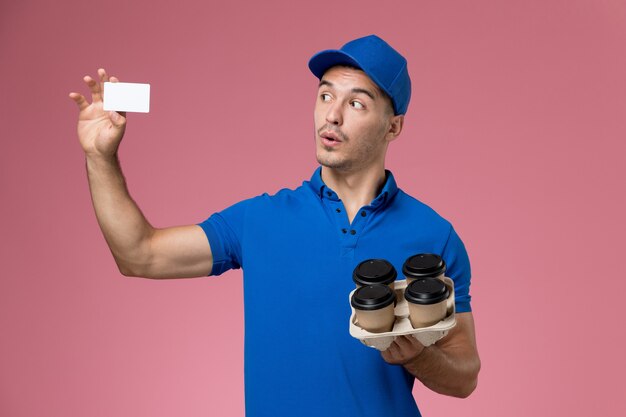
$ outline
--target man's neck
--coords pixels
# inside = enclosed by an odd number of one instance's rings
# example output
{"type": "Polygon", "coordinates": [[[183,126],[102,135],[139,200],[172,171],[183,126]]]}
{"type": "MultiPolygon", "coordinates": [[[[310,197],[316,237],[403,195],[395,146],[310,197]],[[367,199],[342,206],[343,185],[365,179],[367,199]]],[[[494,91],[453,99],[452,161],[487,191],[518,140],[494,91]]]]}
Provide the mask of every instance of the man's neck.
{"type": "Polygon", "coordinates": [[[321,174],[323,182],[335,192],[342,201],[347,212],[350,223],[358,211],[362,207],[368,205],[374,200],[384,185],[386,178],[384,167],[353,172],[340,171],[323,166],[321,174]]]}

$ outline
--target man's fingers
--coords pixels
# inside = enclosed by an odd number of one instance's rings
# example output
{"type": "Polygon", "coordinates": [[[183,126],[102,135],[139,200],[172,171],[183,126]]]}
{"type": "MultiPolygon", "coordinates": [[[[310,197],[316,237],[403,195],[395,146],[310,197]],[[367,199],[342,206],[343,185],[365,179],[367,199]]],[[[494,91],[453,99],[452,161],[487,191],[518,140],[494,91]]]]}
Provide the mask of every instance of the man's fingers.
{"type": "Polygon", "coordinates": [[[390,352],[389,347],[387,350],[383,351],[381,351],[381,355],[385,361],[390,363],[391,362],[393,361],[393,356],[390,352]]]}
{"type": "Polygon", "coordinates": [[[102,94],[100,86],[100,84],[90,76],[85,76],[84,79],[85,82],[89,88],[91,92],[92,96],[92,101],[95,102],[101,102],[102,100],[102,94]]]}
{"type": "Polygon", "coordinates": [[[381,352],[383,354],[383,358],[388,361],[393,361],[397,359],[399,353],[399,349],[397,344],[394,340],[391,344],[385,351],[381,352]]]}
{"type": "Polygon", "coordinates": [[[78,93],[73,92],[69,94],[69,96],[78,106],[81,111],[87,107],[89,106],[89,104],[86,100],[83,95],[78,93]]]}
{"type": "Polygon", "coordinates": [[[400,351],[406,352],[410,352],[412,349],[414,345],[411,343],[410,339],[416,340],[412,337],[408,336],[398,336],[394,341],[394,343],[397,343],[397,347],[398,345],[400,351]]]}
{"type": "Polygon", "coordinates": [[[100,68],[97,71],[99,77],[101,82],[103,83],[109,81],[109,77],[105,70],[106,69],[100,68]]]}
{"type": "Polygon", "coordinates": [[[424,347],[424,345],[418,340],[415,337],[407,335],[406,338],[409,343],[416,349],[419,351],[421,351],[424,347]]]}
{"type": "Polygon", "coordinates": [[[88,75],[83,78],[84,82],[86,83],[90,90],[92,95],[92,102],[102,102],[103,98],[104,83],[109,81],[116,82],[120,81],[117,78],[113,77],[110,78],[106,72],[102,67],[97,70],[98,76],[98,81],[88,75]]]}
{"type": "Polygon", "coordinates": [[[404,363],[405,362],[413,359],[420,355],[425,348],[418,340],[411,336],[407,335],[405,336],[401,336],[395,339],[394,343],[397,343],[398,349],[398,353],[404,363]]]}
{"type": "MultiPolygon", "coordinates": [[[[99,80],[96,80],[88,75],[87,75],[82,78],[90,90],[93,102],[102,102],[103,96],[104,82],[110,81],[113,82],[120,82],[116,77],[109,77],[103,68],[99,68],[97,71],[99,80]]],[[[68,95],[76,103],[81,111],[90,105],[89,104],[83,95],[78,93],[73,92],[68,95]]],[[[120,112],[121,118],[125,121],[126,114],[120,112]]]]}
{"type": "Polygon", "coordinates": [[[109,81],[109,77],[106,72],[105,69],[101,68],[99,68],[97,72],[100,80],[100,87],[103,92],[104,87],[104,83],[109,81]]]}
{"type": "Polygon", "coordinates": [[[404,364],[418,356],[423,351],[424,347],[421,343],[412,337],[408,336],[400,336],[395,338],[387,350],[381,352],[383,359],[389,363],[394,364],[404,364]]]}
{"type": "MultiPolygon", "coordinates": [[[[83,80],[91,92],[91,98],[94,103],[103,101],[104,83],[110,81],[115,83],[120,81],[117,78],[108,76],[104,68],[98,68],[98,74],[99,82],[88,75],[83,76],[83,80]]],[[[78,109],[82,110],[89,107],[89,103],[83,94],[71,92],[69,97],[78,105],[78,109]]],[[[121,118],[115,118],[117,121],[122,123],[126,121],[126,113],[120,112],[121,118]]]]}

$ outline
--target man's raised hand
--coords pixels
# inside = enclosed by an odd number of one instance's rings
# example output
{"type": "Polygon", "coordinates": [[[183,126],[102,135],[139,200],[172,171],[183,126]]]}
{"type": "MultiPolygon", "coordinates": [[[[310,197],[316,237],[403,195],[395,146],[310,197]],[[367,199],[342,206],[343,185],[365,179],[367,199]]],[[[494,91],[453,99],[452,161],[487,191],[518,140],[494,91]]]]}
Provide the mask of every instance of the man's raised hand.
{"type": "Polygon", "coordinates": [[[119,82],[117,78],[108,76],[105,70],[101,68],[98,71],[98,81],[87,75],[83,79],[91,91],[92,103],[88,102],[82,94],[73,91],[68,96],[79,106],[78,131],[79,140],[84,151],[87,156],[106,157],[112,157],[116,154],[124,133],[126,124],[126,114],[123,112],[103,111],[103,91],[104,82],[119,82]]]}

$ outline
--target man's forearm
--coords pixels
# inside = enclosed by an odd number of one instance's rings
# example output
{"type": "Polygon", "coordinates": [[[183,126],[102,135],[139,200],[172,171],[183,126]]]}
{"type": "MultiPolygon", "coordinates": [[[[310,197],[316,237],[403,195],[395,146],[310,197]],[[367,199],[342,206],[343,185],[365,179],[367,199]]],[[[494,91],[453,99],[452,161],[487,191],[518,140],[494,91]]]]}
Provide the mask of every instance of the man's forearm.
{"type": "Polygon", "coordinates": [[[432,390],[441,394],[464,398],[470,395],[477,385],[477,378],[480,368],[480,361],[477,355],[469,352],[466,347],[443,349],[436,345],[431,345],[423,350],[417,357],[404,365],[405,369],[418,379],[426,386],[432,390]]]}
{"type": "Polygon", "coordinates": [[[129,194],[119,161],[117,156],[109,158],[86,156],[86,165],[92,200],[98,222],[120,270],[125,275],[133,275],[145,253],[143,245],[154,230],[129,194]]]}

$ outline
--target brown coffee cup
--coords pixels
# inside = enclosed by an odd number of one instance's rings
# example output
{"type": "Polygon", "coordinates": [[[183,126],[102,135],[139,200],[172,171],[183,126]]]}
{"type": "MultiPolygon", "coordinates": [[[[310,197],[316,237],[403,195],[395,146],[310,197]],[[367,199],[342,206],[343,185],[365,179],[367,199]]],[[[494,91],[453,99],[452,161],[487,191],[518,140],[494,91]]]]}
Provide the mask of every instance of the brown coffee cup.
{"type": "Polygon", "coordinates": [[[446,317],[447,309],[447,300],[450,294],[449,289],[442,280],[435,278],[421,278],[413,281],[406,287],[404,295],[409,307],[409,316],[412,327],[417,328],[427,327],[435,324],[446,317]]]}
{"type": "Polygon", "coordinates": [[[357,325],[363,329],[373,333],[377,333],[388,332],[392,330],[395,320],[394,309],[396,301],[396,297],[394,291],[388,285],[377,284],[360,287],[354,292],[351,298],[351,304],[354,309],[356,315],[357,325]]]}
{"type": "Polygon", "coordinates": [[[353,280],[358,288],[363,286],[379,284],[385,285],[389,285],[392,290],[394,289],[394,283],[398,273],[391,263],[383,259],[367,259],[357,265],[353,272],[353,280]]]}
{"type": "Polygon", "coordinates": [[[438,254],[424,253],[420,253],[407,258],[403,265],[402,271],[407,281],[408,286],[413,280],[424,278],[437,278],[443,280],[446,269],[445,261],[438,254]]]}

